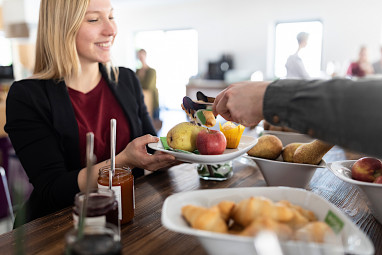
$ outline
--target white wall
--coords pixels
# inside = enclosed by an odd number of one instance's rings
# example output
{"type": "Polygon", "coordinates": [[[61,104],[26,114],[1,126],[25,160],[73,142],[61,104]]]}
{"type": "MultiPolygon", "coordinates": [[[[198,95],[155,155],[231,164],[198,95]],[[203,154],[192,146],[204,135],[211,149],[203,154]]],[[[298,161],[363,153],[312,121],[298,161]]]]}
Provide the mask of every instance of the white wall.
{"type": "Polygon", "coordinates": [[[370,59],[373,61],[380,57],[379,48],[382,38],[382,17],[380,13],[382,9],[382,1],[374,0],[290,0],[286,1],[280,0],[188,0],[175,3],[159,5],[155,4],[144,6],[137,4],[128,4],[117,0],[114,5],[119,29],[119,33],[114,50],[114,60],[116,64],[135,68],[133,37],[134,32],[143,30],[195,28],[198,32],[199,40],[199,73],[206,72],[208,61],[215,61],[224,53],[230,53],[234,55],[235,69],[261,70],[270,77],[272,73],[273,29],[276,22],[285,21],[294,21],[314,19],[320,19],[324,24],[323,47],[323,69],[325,69],[327,61],[347,62],[357,57],[359,46],[364,44],[369,47],[370,59]]]}

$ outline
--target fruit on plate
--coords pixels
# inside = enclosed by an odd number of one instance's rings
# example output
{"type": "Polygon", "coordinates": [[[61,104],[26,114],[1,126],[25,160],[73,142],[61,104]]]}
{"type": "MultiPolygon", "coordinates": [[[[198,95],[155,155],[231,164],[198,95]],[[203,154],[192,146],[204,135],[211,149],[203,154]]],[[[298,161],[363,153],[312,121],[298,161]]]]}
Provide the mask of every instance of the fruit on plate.
{"type": "Polygon", "coordinates": [[[304,143],[291,143],[287,145],[286,145],[283,149],[282,153],[283,161],[288,162],[293,162],[293,157],[295,152],[297,148],[303,144],[304,143]]]}
{"type": "Polygon", "coordinates": [[[382,184],[382,176],[378,176],[374,181],[374,183],[377,183],[382,184]]]}
{"type": "Polygon", "coordinates": [[[382,174],[382,163],[379,159],[371,157],[365,157],[358,159],[353,165],[351,169],[352,174],[352,178],[356,180],[368,182],[372,182],[381,181],[380,183],[382,183],[381,179],[379,178],[382,174]]]}
{"type": "Polygon", "coordinates": [[[293,156],[293,162],[296,163],[312,164],[316,165],[319,164],[323,157],[333,146],[334,145],[328,144],[320,140],[315,140],[311,142],[303,144],[297,148],[293,156]]]}
{"type": "Polygon", "coordinates": [[[176,125],[168,131],[167,136],[167,141],[168,145],[174,149],[178,149],[187,151],[192,152],[196,150],[197,149],[196,145],[196,141],[197,135],[200,131],[207,129],[206,128],[187,122],[183,122],[176,125]]]}
{"type": "Polygon", "coordinates": [[[226,148],[227,142],[226,138],[222,132],[218,130],[213,130],[205,129],[200,131],[197,135],[196,144],[198,150],[200,154],[205,155],[218,155],[222,154],[225,150],[226,148]]]}
{"type": "Polygon", "coordinates": [[[257,142],[255,146],[250,149],[247,153],[247,154],[251,156],[269,159],[276,159],[281,154],[283,147],[281,140],[277,137],[273,135],[264,135],[260,137],[259,137],[257,142]]]}
{"type": "Polygon", "coordinates": [[[224,134],[227,140],[227,148],[231,149],[235,149],[238,147],[240,140],[245,128],[244,126],[240,124],[237,126],[232,122],[228,121],[222,125],[219,122],[220,127],[220,131],[224,134]]]}

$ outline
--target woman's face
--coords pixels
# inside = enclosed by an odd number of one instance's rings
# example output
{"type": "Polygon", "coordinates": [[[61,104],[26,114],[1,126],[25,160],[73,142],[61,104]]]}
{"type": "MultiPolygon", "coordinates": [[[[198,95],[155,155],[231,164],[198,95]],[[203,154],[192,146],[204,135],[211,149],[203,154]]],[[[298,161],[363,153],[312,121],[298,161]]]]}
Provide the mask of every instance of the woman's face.
{"type": "Polygon", "coordinates": [[[98,62],[103,63],[109,62],[111,55],[110,51],[115,37],[117,33],[117,29],[113,14],[113,10],[111,6],[110,0],[90,0],[86,13],[79,30],[76,39],[76,45],[78,54],[81,64],[92,63],[98,62]]]}

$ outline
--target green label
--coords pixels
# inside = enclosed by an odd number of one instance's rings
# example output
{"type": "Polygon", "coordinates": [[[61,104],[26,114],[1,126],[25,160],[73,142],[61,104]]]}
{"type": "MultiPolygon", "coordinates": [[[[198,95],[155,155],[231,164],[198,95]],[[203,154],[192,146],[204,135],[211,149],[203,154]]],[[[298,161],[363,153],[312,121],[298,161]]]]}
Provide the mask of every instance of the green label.
{"type": "Polygon", "coordinates": [[[331,227],[333,231],[337,234],[341,231],[344,225],[344,222],[335,214],[331,211],[329,210],[326,216],[324,221],[331,227]]]}

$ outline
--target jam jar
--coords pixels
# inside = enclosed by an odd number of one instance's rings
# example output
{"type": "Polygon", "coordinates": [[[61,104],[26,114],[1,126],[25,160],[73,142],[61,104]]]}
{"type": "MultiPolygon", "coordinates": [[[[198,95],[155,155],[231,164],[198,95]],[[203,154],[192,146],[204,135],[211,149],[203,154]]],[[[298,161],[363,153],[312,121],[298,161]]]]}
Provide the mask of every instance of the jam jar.
{"type": "MultiPolygon", "coordinates": [[[[105,189],[91,189],[89,193],[87,201],[87,208],[85,222],[86,225],[94,225],[103,226],[107,223],[113,224],[118,227],[118,204],[113,190],[105,189]]],[[[73,210],[73,218],[74,226],[77,227],[79,222],[79,216],[81,213],[83,203],[84,201],[85,195],[84,191],[76,194],[75,199],[73,210]]]]}
{"type": "MultiPolygon", "coordinates": [[[[135,205],[134,184],[134,177],[130,168],[116,165],[115,169],[115,173],[112,179],[112,189],[115,193],[118,204],[118,217],[122,225],[132,220],[134,216],[135,205]]],[[[99,169],[98,188],[109,188],[109,173],[111,169],[110,165],[99,169]]]]}

